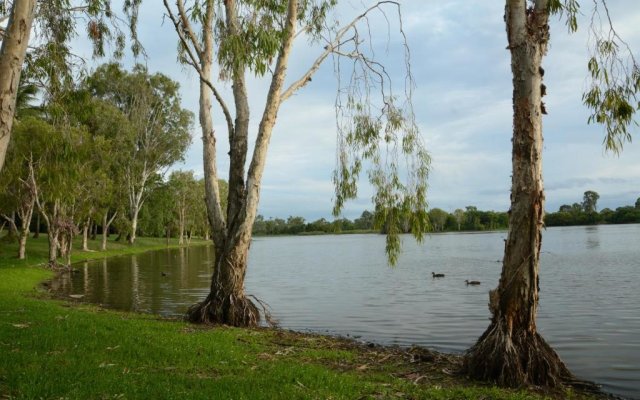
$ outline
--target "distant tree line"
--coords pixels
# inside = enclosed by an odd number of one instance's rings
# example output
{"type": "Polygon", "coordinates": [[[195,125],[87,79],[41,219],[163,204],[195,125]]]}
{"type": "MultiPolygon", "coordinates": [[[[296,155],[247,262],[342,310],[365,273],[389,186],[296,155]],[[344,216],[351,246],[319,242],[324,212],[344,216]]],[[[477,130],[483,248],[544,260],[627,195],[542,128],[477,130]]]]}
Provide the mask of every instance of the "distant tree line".
{"type": "MultiPolygon", "coordinates": [[[[386,232],[384,228],[377,228],[375,224],[375,214],[369,211],[364,211],[361,216],[353,220],[346,218],[338,218],[331,221],[321,218],[309,223],[302,216],[290,216],[286,219],[280,218],[271,218],[267,219],[262,215],[258,215],[253,226],[253,234],[260,236],[283,235],[302,235],[317,234],[386,232]]],[[[614,210],[607,208],[597,212],[597,202],[600,196],[596,191],[588,191],[584,193],[582,202],[569,205],[562,205],[558,211],[545,214],[545,226],[562,226],[608,224],[640,223],[640,197],[636,200],[635,205],[619,207],[614,210]]],[[[434,208],[428,211],[430,230],[434,232],[480,231],[504,230],[508,228],[508,212],[478,210],[477,206],[468,206],[464,209],[457,209],[451,213],[439,208],[434,208]]],[[[402,224],[404,233],[410,232],[410,224],[402,224]]]]}
{"type": "Polygon", "coordinates": [[[328,221],[324,217],[312,222],[306,222],[305,218],[298,216],[291,216],[286,219],[278,218],[265,219],[263,215],[258,215],[253,225],[253,234],[258,236],[263,235],[288,235],[311,234],[318,234],[341,233],[346,232],[350,233],[365,232],[370,232],[374,230],[374,214],[368,211],[364,211],[359,218],[352,221],[346,218],[341,218],[328,221]]]}
{"type": "Polygon", "coordinates": [[[640,223],[640,198],[637,199],[634,205],[619,207],[614,210],[607,208],[597,211],[597,202],[600,196],[596,191],[585,191],[582,203],[575,202],[571,205],[565,204],[561,206],[557,212],[546,214],[545,221],[546,226],[567,226],[582,225],[613,224],[640,223]]]}
{"type": "MultiPolygon", "coordinates": [[[[253,226],[253,235],[286,235],[315,234],[385,232],[385,227],[376,228],[374,213],[365,210],[360,217],[353,220],[346,218],[339,218],[332,221],[322,218],[309,223],[301,216],[291,216],[286,219],[278,218],[265,219],[263,215],[258,215],[253,226]]],[[[432,231],[437,232],[460,231],[478,231],[506,229],[508,222],[507,212],[483,211],[479,210],[474,206],[467,206],[466,210],[458,209],[450,213],[438,208],[431,209],[428,213],[432,231]]],[[[401,224],[403,232],[407,233],[411,231],[410,223],[401,224]]]]}

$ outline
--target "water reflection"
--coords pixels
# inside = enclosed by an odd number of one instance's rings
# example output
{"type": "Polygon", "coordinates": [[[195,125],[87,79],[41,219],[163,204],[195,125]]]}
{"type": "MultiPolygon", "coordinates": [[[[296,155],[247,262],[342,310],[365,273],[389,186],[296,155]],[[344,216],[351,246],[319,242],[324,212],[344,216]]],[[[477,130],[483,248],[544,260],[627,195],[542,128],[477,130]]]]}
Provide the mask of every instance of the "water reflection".
{"type": "MultiPolygon", "coordinates": [[[[354,336],[384,344],[410,345],[415,344],[452,352],[460,352],[471,346],[488,326],[487,292],[497,284],[500,275],[505,233],[432,235],[421,246],[406,238],[397,268],[391,269],[385,263],[384,236],[371,235],[265,238],[255,240],[252,244],[246,291],[269,303],[275,317],[285,328],[354,336]],[[479,287],[467,287],[464,279],[483,281],[479,287]],[[446,278],[432,280],[431,271],[446,273],[446,278]]],[[[640,279],[639,250],[640,225],[551,228],[544,232],[541,266],[541,291],[538,324],[541,332],[577,376],[604,384],[605,390],[633,397],[640,397],[637,381],[640,371],[640,321],[639,313],[640,295],[635,283],[640,279]]],[[[85,294],[85,300],[109,307],[180,317],[192,305],[205,297],[209,289],[213,251],[210,246],[188,249],[166,250],[82,264],[82,272],[54,282],[62,294],[85,294]]]]}
{"type": "Polygon", "coordinates": [[[137,255],[132,255],[131,260],[132,283],[132,308],[135,310],[139,310],[140,308],[139,283],[140,285],[139,278],[139,266],[138,262],[137,255]]]}
{"type": "Polygon", "coordinates": [[[586,235],[586,245],[587,249],[595,249],[599,247],[600,246],[600,242],[598,225],[593,225],[595,226],[589,226],[585,227],[586,235]]]}

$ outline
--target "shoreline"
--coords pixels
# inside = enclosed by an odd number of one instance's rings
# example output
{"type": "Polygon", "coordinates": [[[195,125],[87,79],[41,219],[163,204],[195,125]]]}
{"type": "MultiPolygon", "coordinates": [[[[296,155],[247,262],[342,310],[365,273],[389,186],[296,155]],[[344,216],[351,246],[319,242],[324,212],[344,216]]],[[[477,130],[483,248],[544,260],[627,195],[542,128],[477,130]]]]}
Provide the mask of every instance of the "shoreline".
{"type": "MultiPolygon", "coordinates": [[[[161,387],[165,397],[184,396],[194,398],[221,390],[218,397],[249,398],[357,398],[361,397],[396,398],[470,398],[537,399],[547,396],[558,398],[615,398],[604,394],[593,395],[571,389],[557,392],[515,391],[472,382],[454,372],[461,359],[460,355],[442,353],[419,347],[404,348],[359,342],[354,339],[275,328],[243,329],[217,326],[213,327],[192,325],[178,319],[160,318],[156,315],[109,310],[99,306],[71,299],[59,300],[36,288],[44,280],[51,279],[53,271],[32,264],[12,268],[0,258],[0,314],[4,323],[0,324],[0,353],[6,353],[0,362],[0,392],[19,397],[53,397],[88,398],[122,395],[127,398],[139,398],[143,387],[143,397],[157,396],[161,387]],[[173,378],[160,384],[156,380],[168,374],[173,378]],[[200,391],[192,389],[204,384],[209,390],[200,391]]],[[[107,252],[73,253],[75,262],[167,248],[158,244],[107,252]]]]}

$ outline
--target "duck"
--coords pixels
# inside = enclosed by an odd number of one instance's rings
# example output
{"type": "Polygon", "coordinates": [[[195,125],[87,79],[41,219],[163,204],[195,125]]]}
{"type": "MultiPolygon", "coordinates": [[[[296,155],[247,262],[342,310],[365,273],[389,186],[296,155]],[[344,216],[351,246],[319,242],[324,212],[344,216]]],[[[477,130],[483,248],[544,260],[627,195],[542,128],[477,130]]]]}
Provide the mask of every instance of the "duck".
{"type": "Polygon", "coordinates": [[[166,272],[161,272],[161,275],[164,277],[168,276],[168,273],[166,272]]]}
{"type": "Polygon", "coordinates": [[[438,273],[432,272],[432,277],[435,278],[440,278],[445,277],[445,274],[441,273],[438,273]]]}
{"type": "Polygon", "coordinates": [[[480,285],[481,283],[480,281],[472,280],[473,281],[465,280],[465,283],[468,285],[480,285]]]}

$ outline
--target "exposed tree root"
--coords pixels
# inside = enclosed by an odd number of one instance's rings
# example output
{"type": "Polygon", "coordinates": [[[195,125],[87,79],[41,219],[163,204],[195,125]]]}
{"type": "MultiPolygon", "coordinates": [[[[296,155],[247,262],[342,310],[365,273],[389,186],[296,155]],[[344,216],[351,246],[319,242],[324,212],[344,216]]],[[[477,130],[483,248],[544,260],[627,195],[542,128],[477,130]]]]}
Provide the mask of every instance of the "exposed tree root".
{"type": "Polygon", "coordinates": [[[187,311],[186,319],[191,323],[212,324],[221,324],[239,327],[254,327],[258,325],[260,321],[260,313],[258,308],[250,299],[245,296],[237,296],[233,294],[225,296],[219,301],[215,296],[209,295],[205,301],[194,305],[187,311]]]}
{"type": "Polygon", "coordinates": [[[502,386],[513,387],[530,386],[556,387],[560,384],[570,384],[575,379],[557,354],[536,331],[532,333],[524,329],[515,330],[509,336],[506,324],[494,321],[478,341],[467,353],[464,358],[463,369],[466,374],[474,379],[492,382],[502,386]]]}
{"type": "Polygon", "coordinates": [[[66,266],[57,262],[57,260],[55,261],[50,261],[47,263],[47,267],[54,271],[59,272],[64,272],[70,269],[66,266]]]}

